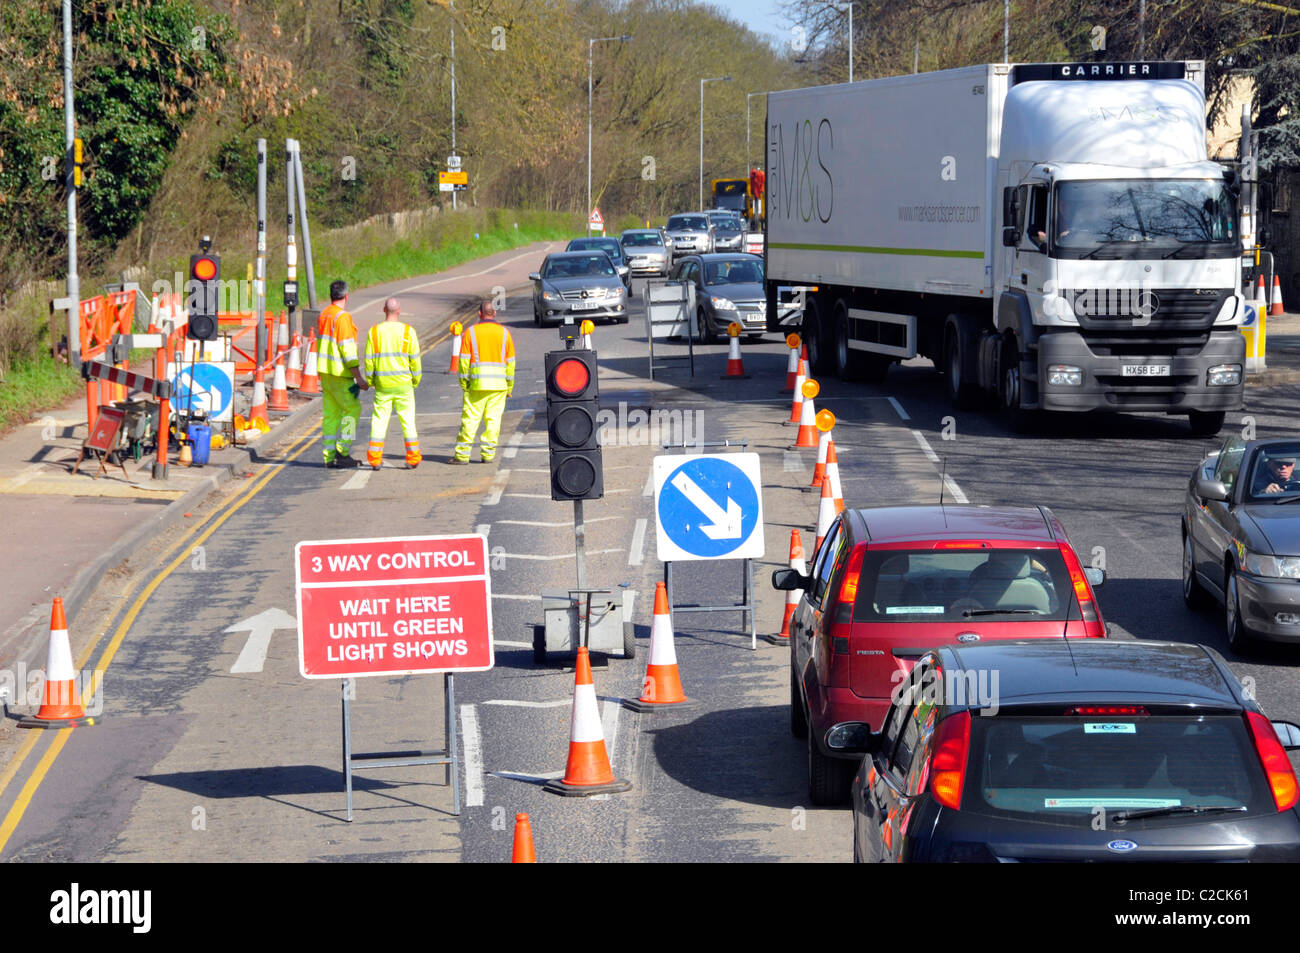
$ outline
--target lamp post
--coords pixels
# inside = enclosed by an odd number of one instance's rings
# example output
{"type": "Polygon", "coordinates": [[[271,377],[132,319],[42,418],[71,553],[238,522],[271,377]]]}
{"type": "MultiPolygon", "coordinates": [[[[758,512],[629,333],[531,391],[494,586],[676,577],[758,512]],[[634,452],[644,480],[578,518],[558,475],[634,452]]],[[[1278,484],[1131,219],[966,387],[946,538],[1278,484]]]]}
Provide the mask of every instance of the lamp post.
{"type": "Polygon", "coordinates": [[[751,157],[750,114],[750,99],[755,95],[763,96],[768,95],[766,91],[747,93],[747,99],[746,103],[747,111],[746,159],[746,172],[747,176],[752,166],[751,157]]]}
{"type": "Polygon", "coordinates": [[[622,35],[613,37],[589,38],[589,71],[588,94],[588,129],[587,174],[586,211],[589,218],[592,210],[592,119],[593,81],[593,53],[595,42],[626,42],[633,38],[629,35],[622,35]]]}
{"type": "Polygon", "coordinates": [[[849,64],[849,78],[848,80],[851,84],[854,80],[854,59],[853,2],[846,3],[837,3],[834,5],[843,10],[847,10],[849,19],[848,42],[849,64]]]}
{"type": "Polygon", "coordinates": [[[732,76],[705,78],[700,79],[700,113],[699,136],[699,208],[704,209],[703,188],[703,156],[704,114],[703,110],[704,104],[704,85],[709,82],[732,82],[732,76]]]}

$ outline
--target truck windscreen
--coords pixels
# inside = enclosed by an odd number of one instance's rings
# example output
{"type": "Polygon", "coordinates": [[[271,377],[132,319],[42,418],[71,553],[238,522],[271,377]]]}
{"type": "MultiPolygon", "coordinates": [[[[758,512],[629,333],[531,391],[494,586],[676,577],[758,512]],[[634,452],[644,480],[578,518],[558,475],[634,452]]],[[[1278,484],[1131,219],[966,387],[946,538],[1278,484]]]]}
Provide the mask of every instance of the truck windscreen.
{"type": "Polygon", "coordinates": [[[1167,258],[1232,258],[1237,254],[1236,199],[1221,180],[1205,179],[1162,179],[1114,180],[1059,181],[1053,190],[1052,227],[1052,256],[1059,258],[1128,259],[1167,258]]]}

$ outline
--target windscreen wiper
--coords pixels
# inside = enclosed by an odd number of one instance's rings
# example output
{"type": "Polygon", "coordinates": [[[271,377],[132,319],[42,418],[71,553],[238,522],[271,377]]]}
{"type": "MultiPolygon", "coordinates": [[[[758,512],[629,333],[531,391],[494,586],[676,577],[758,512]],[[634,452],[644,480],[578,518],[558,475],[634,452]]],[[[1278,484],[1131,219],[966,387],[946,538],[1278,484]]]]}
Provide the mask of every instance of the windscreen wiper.
{"type": "Polygon", "coordinates": [[[962,611],[963,617],[969,618],[979,616],[1009,614],[1032,614],[1036,615],[1040,614],[1037,610],[1024,608],[1005,609],[993,608],[983,608],[979,609],[967,609],[962,611]]]}
{"type": "Polygon", "coordinates": [[[1122,811],[1116,813],[1111,819],[1116,823],[1123,824],[1130,820],[1134,820],[1167,816],[1220,813],[1245,812],[1249,809],[1245,805],[1229,806],[1178,805],[1138,810],[1122,811]]]}

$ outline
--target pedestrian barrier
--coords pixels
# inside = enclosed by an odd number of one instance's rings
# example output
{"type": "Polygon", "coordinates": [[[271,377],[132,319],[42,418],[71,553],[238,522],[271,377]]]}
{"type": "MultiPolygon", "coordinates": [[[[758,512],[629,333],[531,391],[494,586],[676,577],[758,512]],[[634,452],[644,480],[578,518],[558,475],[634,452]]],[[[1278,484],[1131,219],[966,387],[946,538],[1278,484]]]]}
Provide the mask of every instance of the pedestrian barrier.
{"type": "Polygon", "coordinates": [[[512,852],[512,863],[537,863],[532,834],[529,813],[517,813],[512,852]]]}
{"type": "Polygon", "coordinates": [[[76,680],[64,607],[61,597],[55,597],[52,606],[49,643],[42,705],[36,714],[23,717],[17,724],[24,728],[64,728],[94,724],[94,719],[87,715],[77,693],[76,680]]]}
{"type": "Polygon", "coordinates": [[[721,379],[748,379],[749,375],[745,374],[739,343],[739,337],[743,330],[740,324],[732,321],[728,326],[729,344],[728,359],[726,372],[721,379]]]}
{"type": "Polygon", "coordinates": [[[605,745],[597,698],[591,670],[588,650],[585,646],[578,648],[577,653],[568,760],[563,778],[549,781],[544,786],[544,790],[564,796],[587,796],[606,793],[620,793],[631,789],[631,782],[614,776],[605,745]]]}
{"type": "Polygon", "coordinates": [[[789,449],[818,448],[817,428],[815,423],[816,413],[814,399],[819,392],[819,385],[817,381],[810,379],[803,382],[802,389],[803,399],[801,404],[798,435],[796,441],[789,449]]]}
{"type": "Polygon", "coordinates": [[[675,651],[674,636],[665,582],[659,581],[656,586],[649,657],[641,695],[637,700],[624,700],[625,707],[638,712],[661,710],[666,708],[683,709],[698,707],[699,703],[686,697],[681,683],[675,651]]]}
{"type": "MultiPolygon", "coordinates": [[[[772,644],[785,645],[789,643],[790,634],[789,630],[790,622],[800,599],[800,590],[788,590],[786,596],[781,629],[777,634],[764,636],[765,640],[772,644]]],[[[800,532],[797,528],[791,530],[791,536],[788,568],[797,572],[801,575],[807,574],[800,532]]]]}

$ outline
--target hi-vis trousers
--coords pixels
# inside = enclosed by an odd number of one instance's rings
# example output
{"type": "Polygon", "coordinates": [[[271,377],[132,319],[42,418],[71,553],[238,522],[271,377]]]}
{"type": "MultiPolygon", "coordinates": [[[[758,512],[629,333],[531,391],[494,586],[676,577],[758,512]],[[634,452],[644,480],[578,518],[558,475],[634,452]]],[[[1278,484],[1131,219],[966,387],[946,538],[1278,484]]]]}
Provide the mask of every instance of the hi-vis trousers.
{"type": "Polygon", "coordinates": [[[349,390],[356,385],[352,375],[344,376],[320,374],[319,379],[322,392],[322,433],[324,462],[329,463],[337,455],[341,457],[349,456],[352,444],[356,437],[360,412],[360,396],[354,396],[349,390]]]}
{"type": "Polygon", "coordinates": [[[488,391],[465,390],[464,395],[461,423],[454,454],[457,459],[468,461],[476,434],[481,421],[484,429],[480,442],[480,459],[487,463],[495,458],[501,424],[508,394],[506,390],[488,391]]]}
{"type": "Polygon", "coordinates": [[[381,466],[386,435],[391,414],[395,413],[400,423],[404,439],[406,463],[413,468],[422,461],[416,427],[415,397],[413,388],[404,390],[391,390],[375,389],[370,436],[367,452],[367,463],[373,467],[381,466]]]}

